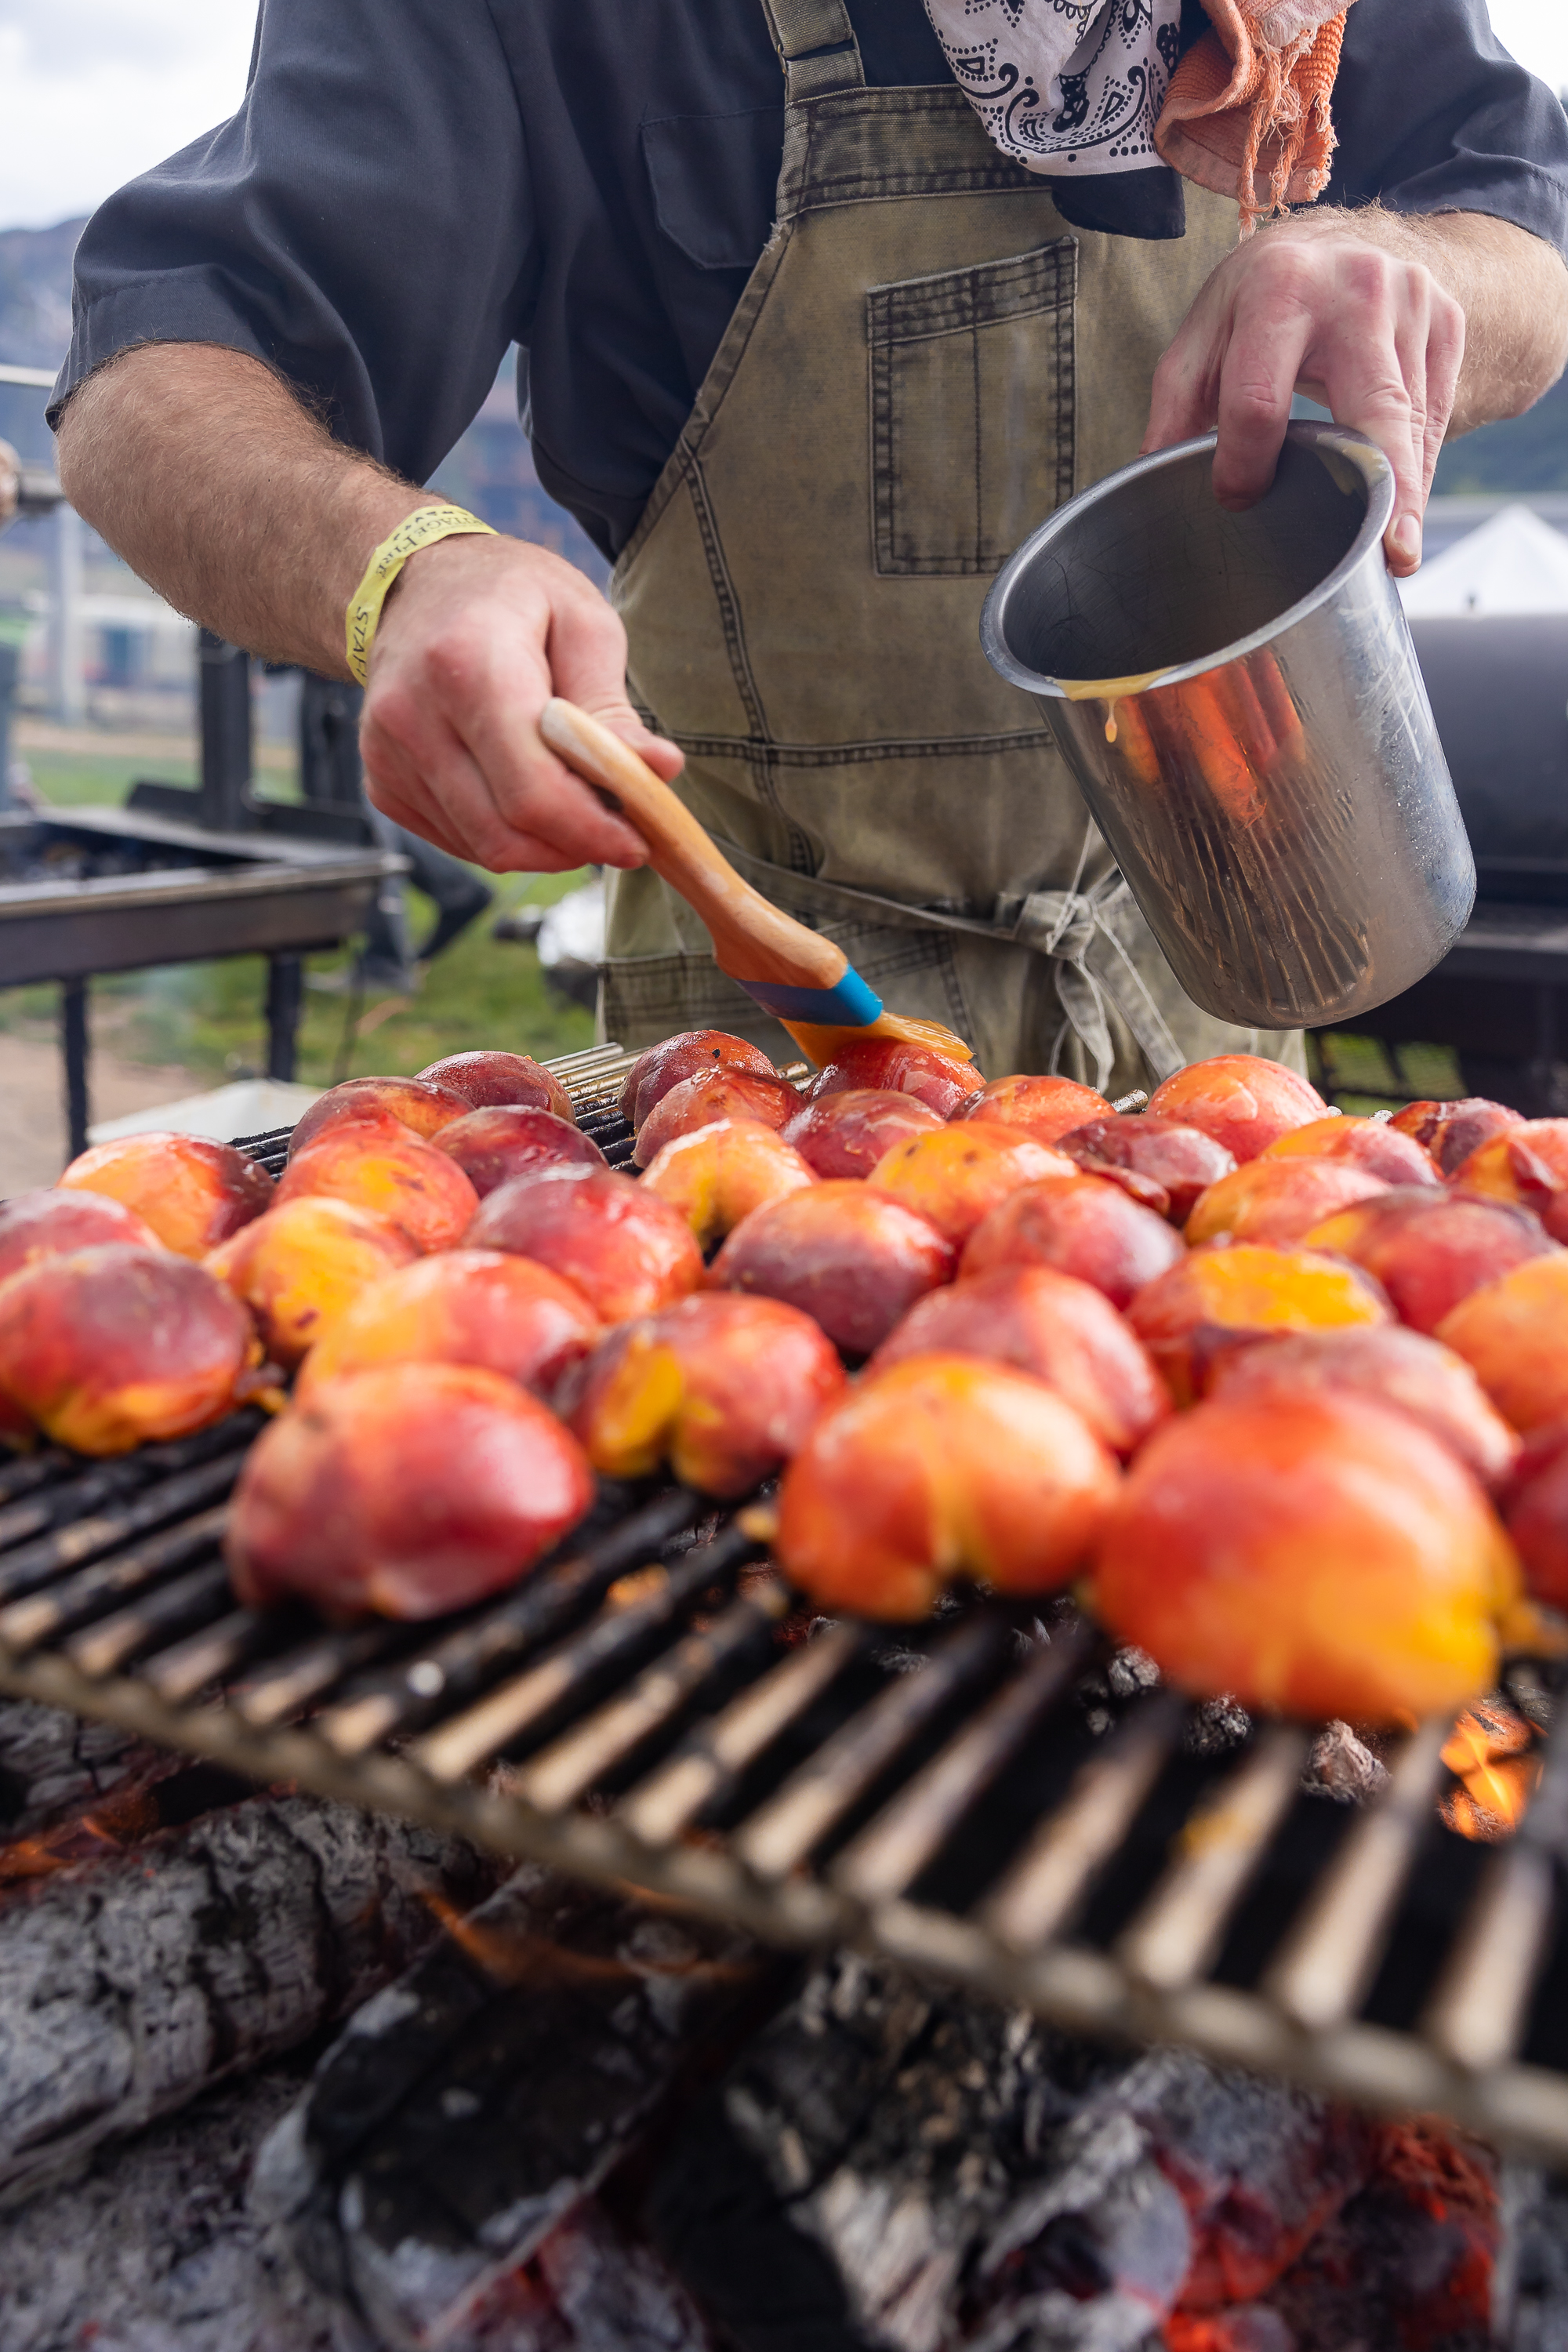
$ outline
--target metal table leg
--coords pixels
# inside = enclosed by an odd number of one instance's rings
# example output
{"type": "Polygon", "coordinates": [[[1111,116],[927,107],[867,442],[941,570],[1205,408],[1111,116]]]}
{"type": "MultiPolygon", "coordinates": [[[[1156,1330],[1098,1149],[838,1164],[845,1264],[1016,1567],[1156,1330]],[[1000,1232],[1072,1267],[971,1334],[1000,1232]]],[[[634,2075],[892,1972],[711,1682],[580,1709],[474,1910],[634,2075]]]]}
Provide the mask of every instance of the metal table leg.
{"type": "Polygon", "coordinates": [[[268,1034],[268,1076],[276,1081],[291,1082],[296,1077],[299,1031],[303,1002],[304,963],[300,955],[281,954],[269,957],[265,1010],[268,1034]]]}
{"type": "Polygon", "coordinates": [[[60,1039],[64,1077],[68,1157],[73,1159],[87,1149],[89,1117],[89,1066],[88,983],[83,977],[62,982],[59,1013],[60,1039]]]}

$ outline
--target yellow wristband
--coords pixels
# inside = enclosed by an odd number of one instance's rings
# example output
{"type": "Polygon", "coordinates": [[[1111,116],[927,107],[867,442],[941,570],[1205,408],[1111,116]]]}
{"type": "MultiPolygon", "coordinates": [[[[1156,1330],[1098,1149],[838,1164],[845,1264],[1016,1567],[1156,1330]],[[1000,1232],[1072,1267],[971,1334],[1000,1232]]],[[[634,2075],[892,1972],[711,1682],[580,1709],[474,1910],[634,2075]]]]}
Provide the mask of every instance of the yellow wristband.
{"type": "Polygon", "coordinates": [[[368,660],[385,598],[406,560],[418,550],[443,538],[458,535],[496,535],[490,527],[468,511],[451,505],[438,504],[416,509],[374,551],[364,574],[346,609],[346,657],[352,675],[362,687],[368,683],[368,660]]]}

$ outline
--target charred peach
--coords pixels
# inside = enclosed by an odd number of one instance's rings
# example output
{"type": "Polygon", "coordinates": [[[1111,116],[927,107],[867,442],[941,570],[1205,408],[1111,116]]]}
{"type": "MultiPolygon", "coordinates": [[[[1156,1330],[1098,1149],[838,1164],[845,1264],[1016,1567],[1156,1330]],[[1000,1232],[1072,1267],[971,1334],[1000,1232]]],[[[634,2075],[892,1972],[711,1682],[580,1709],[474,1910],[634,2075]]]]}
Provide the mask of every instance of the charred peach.
{"type": "Polygon", "coordinates": [[[1198,1200],[1184,1231],[1188,1244],[1194,1245],[1224,1236],[1279,1245],[1289,1245],[1330,1216],[1389,1189],[1384,1181],[1348,1161],[1304,1157],[1272,1159],[1262,1154],[1208,1189],[1198,1200]]]}
{"type": "Polygon", "coordinates": [[[966,1120],[950,1124],[937,1133],[914,1135],[893,1146],[866,1181],[877,1191],[927,1217],[956,1246],[962,1246],[985,1217],[1010,1195],[1051,1177],[1074,1183],[1082,1181],[1075,1166],[1063,1156],[1016,1129],[966,1120]]]}
{"type": "Polygon", "coordinates": [[[474,1110],[500,1106],[521,1106],[545,1110],[573,1124],[576,1116],[570,1094],[555,1075],[530,1056],[493,1050],[475,1050],[446,1056],[416,1074],[420,1084],[457,1093],[474,1110]]]}
{"type": "Polygon", "coordinates": [[[1410,1419],[1364,1398],[1319,1394],[1203,1405],[1156,1434],[1133,1465],[1099,1546],[1092,1580],[1095,1610],[1117,1638],[1143,1646],[1178,1686],[1196,1696],[1235,1695],[1245,1706],[1370,1723],[1404,1724],[1459,1705],[1493,1685],[1499,1664],[1499,1620],[1518,1596],[1518,1567],[1510,1546],[1479,1486],[1442,1444],[1410,1419]]]}
{"type": "Polygon", "coordinates": [[[619,1109],[635,1130],[639,1128],[665,1094],[689,1077],[727,1069],[771,1077],[780,1075],[765,1053],[742,1038],[712,1029],[682,1033],[647,1049],[637,1057],[627,1075],[619,1097],[619,1109]]]}
{"type": "Polygon", "coordinates": [[[1526,1443],[1503,1505],[1505,1525],[1519,1554],[1528,1589],[1534,1597],[1561,1611],[1568,1612],[1568,1423],[1558,1422],[1537,1430],[1526,1443]]]}
{"type": "Polygon", "coordinates": [[[1516,1206],[1425,1187],[1391,1190],[1321,1222],[1304,1235],[1306,1245],[1351,1259],[1380,1281],[1401,1320],[1422,1331],[1433,1333],[1461,1298],[1527,1261],[1554,1249],[1535,1215],[1516,1206]]]}
{"type": "Polygon", "coordinates": [[[1461,1161],[1451,1179],[1454,1189],[1524,1205],[1538,1213],[1547,1233],[1557,1242],[1568,1242],[1568,1118],[1530,1120],[1499,1133],[1461,1161]]]}
{"type": "Polygon", "coordinates": [[[593,1477],[581,1447],[550,1411],[496,1372],[467,1365],[419,1362],[388,1366],[325,1384],[265,1431],[247,1458],[235,1497],[226,1549],[235,1590],[244,1605],[257,1607],[299,1593],[335,1618],[374,1613],[420,1620],[462,1607],[513,1584],[584,1515],[593,1498],[593,1477]]]}
{"type": "Polygon", "coordinates": [[[370,1076],[347,1080],[325,1092],[301,1117],[293,1132],[289,1150],[292,1160],[330,1128],[342,1122],[388,1116],[423,1139],[428,1139],[473,1107],[458,1090],[420,1079],[392,1076],[370,1076]]]}
{"type": "Polygon", "coordinates": [[[1282,1134],[1324,1118],[1329,1107],[1306,1078],[1276,1062],[1247,1055],[1224,1055],[1186,1066],[1159,1085],[1150,1101],[1148,1113],[1200,1129],[1229,1150],[1239,1163],[1254,1159],[1282,1134]]]}
{"type": "Polygon", "coordinates": [[[433,1145],[463,1171],[480,1199],[511,1178],[554,1165],[575,1164],[604,1169],[607,1165],[601,1149],[573,1122],[559,1118],[550,1109],[513,1103],[479,1109],[444,1128],[433,1145]]]}
{"type": "Polygon", "coordinates": [[[300,1400],[324,1381],[394,1361],[447,1362],[475,1365],[500,1373],[550,1401],[563,1377],[585,1356],[599,1336],[601,1325],[579,1290],[549,1269],[528,1259],[491,1251],[458,1250],[419,1260],[373,1282],[333,1320],[307,1357],[295,1391],[300,1400]]]}
{"type": "Polygon", "coordinates": [[[731,1234],[714,1262],[711,1279],[717,1287],[781,1299],[811,1316],[836,1344],[852,1356],[863,1356],[878,1347],[917,1298],[952,1278],[956,1252],[930,1220],[853,1180],[824,1181],[756,1211],[731,1234]]]}
{"type": "Polygon", "coordinates": [[[647,1475],[667,1461],[678,1478],[702,1492],[727,1498],[745,1495],[797,1452],[813,1423],[846,1388],[844,1370],[831,1343],[812,1318],[772,1298],[719,1293],[692,1297],[658,1314],[625,1324],[604,1339],[575,1383],[577,1394],[567,1418],[597,1470],[624,1480],[647,1475]]]}
{"type": "Polygon", "coordinates": [[[282,1202],[210,1255],[205,1262],[206,1269],[253,1312],[271,1359],[286,1368],[294,1366],[369,1286],[408,1265],[416,1254],[407,1237],[389,1222],[347,1202],[323,1195],[282,1202]]]}
{"type": "Polygon", "coordinates": [[[938,1289],[915,1304],[866,1368],[868,1379],[911,1356],[936,1353],[971,1354],[1011,1366],[1043,1381],[1073,1405],[1100,1441],[1124,1458],[1171,1412],[1171,1401],[1145,1349],[1101,1293],[1087,1283],[1044,1266],[1009,1266],[938,1289]]]}
{"type": "Polygon", "coordinates": [[[1086,1561],[1115,1498],[1120,1476],[1114,1460],[1079,1413],[1043,1382],[1006,1367],[957,1353],[911,1357],[861,1386],[819,1421],[783,1477],[775,1554],[788,1577],[819,1607],[887,1621],[924,1617],[952,1577],[968,1574],[1010,1594],[1041,1594],[1064,1583],[1086,1561]]]}
{"type": "Polygon", "coordinates": [[[1017,1075],[991,1080],[964,1100],[952,1115],[955,1121],[974,1118],[1019,1129],[1048,1146],[1089,1120],[1114,1116],[1110,1103],[1093,1089],[1062,1076],[1017,1075]]]}
{"type": "Polygon", "coordinates": [[[73,1160],[59,1181],[61,1189],[91,1192],[116,1201],[140,1217],[164,1247],[188,1258],[197,1258],[268,1209],[276,1191],[270,1176],[256,1162],[232,1146],[173,1132],[145,1132],[94,1146],[73,1160]]]}
{"type": "Polygon", "coordinates": [[[1518,1265],[1499,1279],[1472,1289],[1438,1325],[1437,1337],[1468,1363],[1492,1402],[1514,1429],[1528,1433],[1568,1416],[1568,1252],[1554,1251],[1518,1265]]]}
{"type": "Polygon", "coordinates": [[[462,1239],[479,1207],[479,1194],[458,1162],[408,1131],[391,1137],[347,1120],[329,1129],[303,1151],[291,1158],[276,1191],[279,1204],[305,1197],[334,1197],[363,1209],[393,1223],[417,1249],[432,1251],[453,1246],[462,1239]]]}
{"type": "Polygon", "coordinates": [[[684,1079],[664,1095],[639,1127],[634,1156],[638,1166],[647,1168],[669,1141],[722,1119],[746,1118],[781,1131],[799,1108],[800,1097],[786,1079],[744,1071],[724,1069],[684,1079]]]}
{"type": "Polygon", "coordinates": [[[702,1275],[702,1256],[684,1218],[644,1186],[615,1171],[561,1168],[511,1180],[488,1197],[468,1234],[468,1246],[510,1252],[545,1265],[580,1289],[602,1321],[608,1323],[669,1306],[699,1286],[702,1275]]]}
{"type": "Polygon", "coordinates": [[[25,1414],[56,1442],[91,1454],[121,1454],[143,1442],[176,1438],[202,1428],[231,1410],[247,1391],[247,1373],[259,1355],[250,1318],[234,1297],[202,1267],[166,1251],[113,1244],[33,1263],[0,1285],[0,1389],[25,1414]]]}
{"type": "Polygon", "coordinates": [[[1012,1193],[977,1226],[965,1246],[959,1269],[963,1280],[1005,1266],[1044,1265],[1089,1284],[1120,1307],[1184,1255],[1182,1241],[1158,1213],[1128,1197],[1112,1182],[1076,1172],[1071,1178],[1055,1177],[1012,1193]]]}
{"type": "Polygon", "coordinates": [[[1343,1161],[1366,1171],[1388,1186],[1434,1185],[1440,1181],[1436,1166],[1421,1143],[1384,1120],[1342,1115],[1314,1120],[1277,1139],[1261,1157],[1268,1160],[1298,1156],[1343,1161]]]}
{"type": "Polygon", "coordinates": [[[1491,1137],[1523,1123],[1522,1115],[1506,1106],[1480,1097],[1445,1101],[1425,1100],[1412,1104],[1396,1113],[1389,1124],[1415,1141],[1426,1150],[1443,1178],[1450,1177],[1462,1162],[1491,1137]]]}
{"type": "Polygon", "coordinates": [[[1088,1174],[1134,1176],[1152,1189],[1144,1201],[1178,1226],[1184,1225],[1200,1192],[1233,1171],[1237,1163],[1231,1152],[1200,1129],[1147,1114],[1094,1119],[1061,1137],[1058,1148],[1088,1174]]]}
{"type": "Polygon", "coordinates": [[[946,1118],[985,1083],[977,1069],[928,1046],[886,1037],[847,1038],[837,1045],[807,1090],[813,1103],[833,1094],[853,1090],[895,1091],[913,1095],[946,1118]]]}
{"type": "Polygon", "coordinates": [[[37,1189],[19,1193],[0,1203],[0,1280],[37,1260],[118,1243],[146,1248],[162,1246],[148,1223],[119,1201],[94,1192],[37,1189]]]}
{"type": "Polygon", "coordinates": [[[1286,1334],[1220,1354],[1206,1393],[1226,1402],[1252,1402],[1321,1391],[1346,1396],[1364,1395],[1410,1415],[1445,1444],[1487,1488],[1494,1488],[1511,1472],[1520,1441],[1489,1402],[1468,1366],[1456,1353],[1429,1337],[1393,1325],[1286,1334]]]}
{"type": "Polygon", "coordinates": [[[809,1102],[796,1111],[782,1132],[819,1178],[831,1179],[866,1178],[893,1144],[911,1135],[933,1131],[944,1124],[940,1115],[915,1096],[892,1090],[865,1088],[842,1091],[809,1102]]]}
{"type": "Polygon", "coordinates": [[[1180,1403],[1189,1403],[1200,1391],[1212,1360],[1226,1347],[1268,1333],[1384,1324],[1391,1319],[1389,1306],[1379,1286],[1358,1267],[1309,1250],[1242,1244],[1194,1250],[1135,1295],[1127,1317],[1180,1403]]]}
{"type": "Polygon", "coordinates": [[[723,1119],[675,1138],[662,1148],[646,1171],[643,1187],[675,1208],[687,1222],[704,1254],[753,1210],[816,1182],[805,1160],[772,1128],[749,1118],[723,1119]]]}

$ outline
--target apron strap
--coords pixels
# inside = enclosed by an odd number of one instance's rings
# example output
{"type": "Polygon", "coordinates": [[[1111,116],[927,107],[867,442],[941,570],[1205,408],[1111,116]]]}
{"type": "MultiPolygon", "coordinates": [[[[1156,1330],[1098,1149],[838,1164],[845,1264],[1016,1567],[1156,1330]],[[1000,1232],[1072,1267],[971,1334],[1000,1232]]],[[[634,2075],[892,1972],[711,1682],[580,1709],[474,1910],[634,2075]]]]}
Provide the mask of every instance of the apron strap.
{"type": "Polygon", "coordinates": [[[844,0],[762,0],[773,40],[784,68],[787,106],[835,92],[865,87],[865,76],[857,37],[844,0]]]}

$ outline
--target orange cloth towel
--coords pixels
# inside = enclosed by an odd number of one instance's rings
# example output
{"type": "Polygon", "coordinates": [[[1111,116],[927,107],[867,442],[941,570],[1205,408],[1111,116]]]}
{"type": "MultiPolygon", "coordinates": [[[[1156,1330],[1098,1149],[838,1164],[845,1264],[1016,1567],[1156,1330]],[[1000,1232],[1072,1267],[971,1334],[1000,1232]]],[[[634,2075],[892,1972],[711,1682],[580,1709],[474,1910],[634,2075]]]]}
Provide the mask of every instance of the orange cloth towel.
{"type": "Polygon", "coordinates": [[[1169,87],[1153,135],[1161,156],[1186,177],[1238,201],[1245,237],[1263,214],[1313,200],[1325,185],[1335,142],[1331,107],[1350,0],[1327,17],[1308,0],[1203,0],[1211,27],[1181,60],[1169,87]]]}

